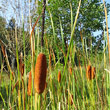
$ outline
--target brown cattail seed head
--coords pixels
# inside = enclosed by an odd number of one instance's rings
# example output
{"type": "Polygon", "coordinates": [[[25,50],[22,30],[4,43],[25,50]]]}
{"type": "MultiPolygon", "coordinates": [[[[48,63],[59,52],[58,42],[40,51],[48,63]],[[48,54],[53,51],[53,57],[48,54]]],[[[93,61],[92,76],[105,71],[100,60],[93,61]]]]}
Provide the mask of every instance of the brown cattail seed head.
{"type": "Polygon", "coordinates": [[[91,67],[89,64],[86,71],[86,75],[87,79],[91,80],[95,78],[95,67],[91,67]]]}
{"type": "Polygon", "coordinates": [[[58,74],[58,81],[60,84],[61,80],[61,71],[59,71],[58,74]]]}
{"type": "Polygon", "coordinates": [[[32,77],[31,70],[29,74],[28,85],[28,90],[27,93],[29,97],[31,95],[32,83],[32,77]]]}
{"type": "Polygon", "coordinates": [[[91,67],[90,65],[87,66],[86,75],[87,79],[90,79],[91,67]]]}
{"type": "Polygon", "coordinates": [[[72,68],[69,69],[70,75],[72,75],[72,68]]]}
{"type": "Polygon", "coordinates": [[[40,53],[37,58],[37,61],[35,67],[35,77],[34,82],[35,92],[40,93],[38,94],[43,93],[44,89],[45,89],[46,77],[47,65],[46,60],[46,56],[44,54],[40,53]]]}

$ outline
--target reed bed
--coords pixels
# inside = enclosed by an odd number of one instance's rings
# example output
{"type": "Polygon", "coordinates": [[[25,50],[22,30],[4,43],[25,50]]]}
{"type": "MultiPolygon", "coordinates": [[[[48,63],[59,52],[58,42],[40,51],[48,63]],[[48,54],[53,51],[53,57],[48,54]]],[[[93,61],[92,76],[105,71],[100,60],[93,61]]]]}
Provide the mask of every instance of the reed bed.
{"type": "MultiPolygon", "coordinates": [[[[105,52],[107,49],[105,44],[104,51],[101,55],[92,53],[87,50],[87,44],[83,40],[81,32],[81,40],[83,49],[82,54],[72,42],[74,37],[75,29],[78,17],[79,12],[80,10],[81,0],[80,0],[76,14],[75,20],[73,25],[72,11],[72,7],[70,3],[71,17],[71,36],[69,44],[67,48],[67,54],[66,51],[64,41],[64,37],[63,33],[62,24],[60,18],[59,19],[60,27],[61,31],[62,41],[61,47],[58,46],[57,43],[55,30],[51,10],[47,7],[50,17],[52,27],[53,35],[54,41],[53,39],[53,44],[50,44],[50,41],[46,39],[46,35],[45,34],[44,47],[41,48],[40,45],[39,29],[37,35],[33,36],[33,32],[36,26],[40,26],[37,25],[41,15],[38,18],[33,26],[29,40],[30,40],[30,49],[31,47],[30,53],[26,56],[25,49],[25,37],[23,34],[23,45],[24,43],[23,51],[23,55],[19,56],[18,51],[18,46],[17,35],[16,38],[16,52],[17,66],[16,70],[12,72],[12,70],[8,62],[8,58],[6,54],[5,49],[2,45],[3,54],[7,62],[9,68],[8,69],[10,76],[6,78],[6,72],[5,76],[1,67],[0,82],[0,109],[9,110],[109,110],[110,108],[110,77],[109,73],[110,73],[108,61],[109,57],[108,53],[105,52]],[[78,60],[76,66],[75,61],[75,54],[78,60]],[[62,63],[60,62],[63,54],[64,62],[62,63]],[[52,45],[56,48],[54,50],[52,45]],[[88,65],[88,62],[92,63],[88,65]],[[34,37],[37,36],[37,38],[34,37]],[[19,61],[20,58],[20,63],[19,61]]],[[[105,41],[106,43],[106,38],[105,41]]]]}

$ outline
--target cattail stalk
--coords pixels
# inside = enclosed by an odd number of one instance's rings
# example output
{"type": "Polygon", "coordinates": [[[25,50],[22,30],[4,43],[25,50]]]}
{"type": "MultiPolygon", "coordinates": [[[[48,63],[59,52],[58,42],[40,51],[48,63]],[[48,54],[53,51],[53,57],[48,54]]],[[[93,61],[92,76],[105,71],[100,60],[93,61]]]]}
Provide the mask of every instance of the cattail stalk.
{"type": "Polygon", "coordinates": [[[51,67],[52,63],[51,64],[52,60],[51,54],[49,54],[49,67],[51,71],[51,67]]]}
{"type": "Polygon", "coordinates": [[[31,70],[29,74],[28,85],[28,91],[27,92],[28,96],[31,96],[32,84],[32,77],[31,70]]]}

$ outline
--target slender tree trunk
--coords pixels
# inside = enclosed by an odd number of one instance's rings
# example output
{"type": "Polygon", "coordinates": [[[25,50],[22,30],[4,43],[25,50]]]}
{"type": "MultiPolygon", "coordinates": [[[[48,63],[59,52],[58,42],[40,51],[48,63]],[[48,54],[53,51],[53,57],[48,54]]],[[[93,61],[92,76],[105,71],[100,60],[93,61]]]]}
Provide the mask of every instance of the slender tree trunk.
{"type": "Polygon", "coordinates": [[[42,19],[42,30],[41,41],[41,45],[43,48],[44,42],[43,38],[44,34],[44,30],[45,18],[45,14],[46,4],[46,0],[43,0],[43,6],[44,10],[43,8],[42,19]]]}

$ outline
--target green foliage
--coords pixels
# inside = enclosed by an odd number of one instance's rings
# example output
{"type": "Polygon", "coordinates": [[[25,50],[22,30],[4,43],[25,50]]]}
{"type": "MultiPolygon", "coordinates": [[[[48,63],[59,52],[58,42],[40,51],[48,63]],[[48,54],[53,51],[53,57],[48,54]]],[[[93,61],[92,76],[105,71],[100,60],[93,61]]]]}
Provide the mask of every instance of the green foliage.
{"type": "MultiPolygon", "coordinates": [[[[82,47],[81,42],[81,38],[80,31],[82,31],[82,37],[88,41],[90,41],[90,39],[95,39],[92,42],[92,44],[96,43],[98,39],[94,36],[93,32],[97,31],[98,30],[102,31],[103,29],[103,24],[105,17],[104,18],[103,4],[98,0],[91,1],[85,0],[83,0],[81,4],[81,7],[79,15],[75,32],[74,41],[77,45],[78,47],[82,47]]],[[[73,12],[72,11],[73,19],[73,23],[74,21],[76,12],[78,4],[78,1],[76,0],[60,0],[58,1],[54,0],[50,0],[48,3],[47,12],[49,7],[52,14],[53,22],[54,25],[55,23],[54,29],[55,27],[55,32],[60,39],[61,39],[61,33],[60,26],[60,22],[61,20],[62,26],[62,28],[64,36],[65,42],[69,41],[71,33],[71,21],[70,17],[71,17],[70,3],[72,4],[72,8],[73,12]],[[59,17],[60,19],[60,21],[59,22],[59,17]]],[[[52,32],[52,30],[50,28],[48,32],[50,35],[52,32]]],[[[48,20],[50,18],[46,17],[48,18],[47,20],[47,25],[51,24],[49,23],[48,22],[51,20],[48,20]]],[[[107,3],[107,9],[109,9],[109,5],[107,3]]],[[[97,45],[93,46],[95,47],[99,46],[97,45]]],[[[100,35],[101,39],[103,39],[102,36],[101,37],[100,35]]],[[[87,46],[90,47],[90,45],[87,46]]],[[[99,48],[98,48],[99,50],[101,49],[99,48]]]]}

